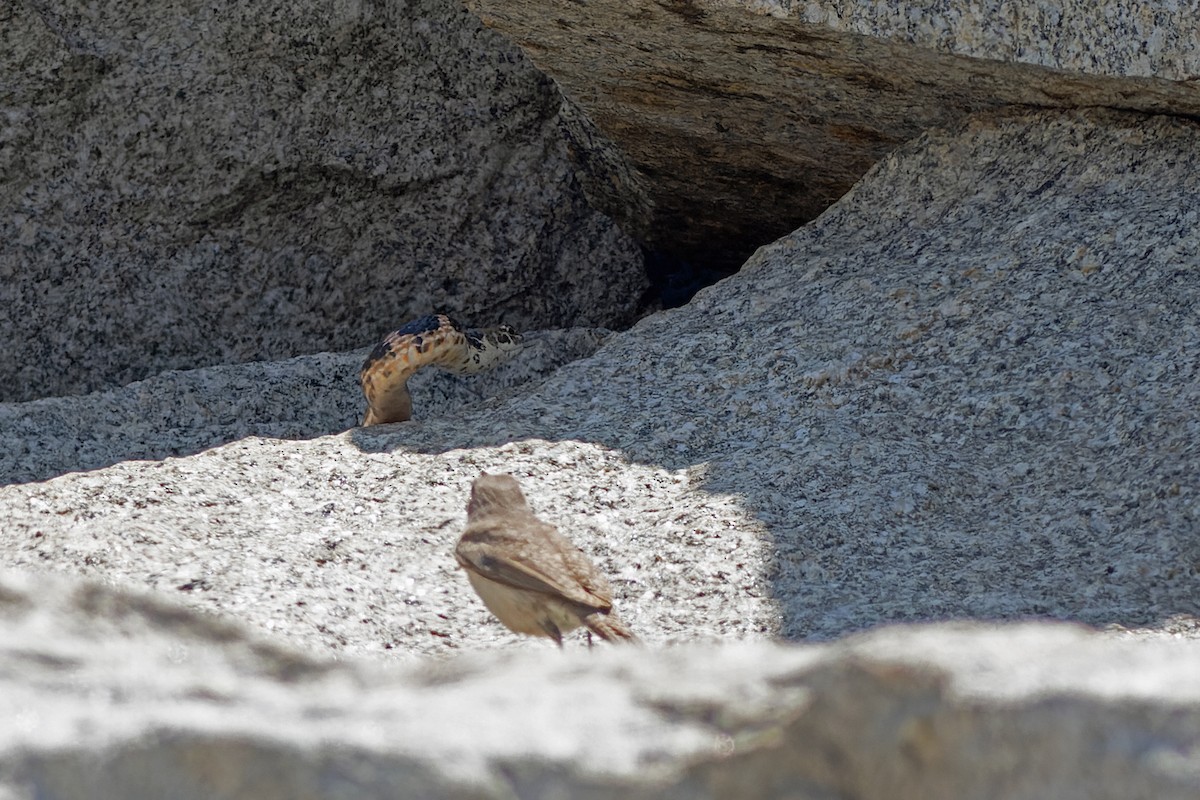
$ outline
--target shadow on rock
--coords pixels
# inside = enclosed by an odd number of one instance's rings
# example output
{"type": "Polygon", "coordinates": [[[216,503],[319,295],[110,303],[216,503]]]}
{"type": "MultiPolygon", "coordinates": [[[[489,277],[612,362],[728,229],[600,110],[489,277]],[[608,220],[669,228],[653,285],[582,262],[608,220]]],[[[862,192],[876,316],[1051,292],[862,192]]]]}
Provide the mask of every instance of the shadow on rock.
{"type": "Polygon", "coordinates": [[[365,452],[397,448],[424,453],[526,440],[591,442],[616,450],[631,461],[689,473],[706,494],[736,498],[771,540],[770,583],[785,638],[823,638],[883,623],[950,618],[1055,618],[1132,626],[1186,623],[1199,612],[1200,540],[1196,536],[1200,446],[1195,435],[1200,404],[1200,323],[1197,165],[1180,166],[1181,153],[1200,153],[1200,131],[1194,123],[1161,118],[1049,113],[978,119],[951,133],[933,134],[892,155],[818,222],[760,251],[737,276],[701,293],[688,307],[645,320],[584,364],[570,365],[499,415],[475,415],[456,432],[442,428],[351,434],[365,452]]]}
{"type": "MultiPolygon", "coordinates": [[[[688,306],[649,317],[596,350],[601,337],[582,331],[489,374],[463,380],[431,373],[412,385],[419,416],[412,422],[361,429],[283,461],[250,447],[196,469],[231,472],[218,492],[199,487],[203,502],[227,509],[217,516],[193,499],[170,500],[180,536],[226,539],[267,529],[290,542],[301,528],[318,567],[356,557],[362,563],[340,577],[394,610],[394,586],[413,592],[413,636],[446,627],[436,603],[417,594],[454,585],[447,549],[463,511],[465,486],[483,469],[517,472],[538,514],[575,528],[612,575],[636,629],[667,639],[696,635],[825,638],[884,623],[952,618],[1054,618],[1129,626],[1188,624],[1200,595],[1198,516],[1200,372],[1198,201],[1200,131],[1195,124],[1162,117],[1044,113],[976,119],[955,131],[930,135],[892,155],[819,221],[759,251],[738,275],[700,292],[688,306]],[[407,551],[388,572],[373,549],[403,538],[407,551]]],[[[277,378],[229,367],[239,384],[217,370],[167,377],[173,392],[159,392],[152,381],[125,388],[125,411],[108,413],[103,402],[26,404],[55,422],[25,434],[26,457],[11,458],[7,470],[21,481],[132,457],[154,457],[152,431],[185,453],[240,435],[313,436],[350,427],[362,407],[353,381],[361,353],[294,362],[277,378]],[[113,448],[93,455],[73,438],[71,408],[113,448]],[[180,419],[200,420],[193,440],[179,435],[180,419]],[[280,429],[248,431],[246,420],[275,420],[280,429]],[[27,457],[58,448],[57,463],[27,457]]],[[[85,516],[107,488],[87,486],[73,499],[25,513],[30,536],[63,515],[85,516]]],[[[77,558],[77,549],[42,538],[27,548],[38,558],[77,558]]],[[[347,610],[345,639],[366,624],[347,610]]],[[[270,580],[329,582],[306,572],[270,580]]]]}

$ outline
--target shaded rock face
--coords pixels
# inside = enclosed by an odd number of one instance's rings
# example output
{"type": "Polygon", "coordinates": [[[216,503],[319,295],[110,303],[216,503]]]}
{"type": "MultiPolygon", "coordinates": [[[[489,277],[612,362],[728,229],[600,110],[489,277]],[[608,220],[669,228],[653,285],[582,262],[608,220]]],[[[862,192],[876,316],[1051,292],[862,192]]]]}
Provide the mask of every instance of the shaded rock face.
{"type": "Polygon", "coordinates": [[[1068,3],[1055,14],[1032,2],[1006,3],[1001,14],[993,4],[816,2],[597,0],[468,0],[486,23],[511,37],[581,110],[565,117],[567,129],[583,156],[585,187],[595,202],[651,246],[697,266],[733,271],[757,247],[781,236],[824,211],[890,149],[930,128],[952,124],[971,113],[1013,105],[1040,107],[1105,107],[1199,115],[1194,8],[1130,2],[1068,3]]]}
{"type": "Polygon", "coordinates": [[[434,309],[462,316],[472,326],[507,321],[520,327],[627,323],[645,285],[639,249],[608,220],[588,207],[572,175],[558,125],[559,96],[517,51],[454,2],[273,4],[220,8],[196,2],[19,2],[6,6],[0,26],[0,66],[5,110],[0,129],[0,360],[0,399],[20,400],[119,385],[171,368],[267,359],[367,345],[406,320],[434,309]]]}

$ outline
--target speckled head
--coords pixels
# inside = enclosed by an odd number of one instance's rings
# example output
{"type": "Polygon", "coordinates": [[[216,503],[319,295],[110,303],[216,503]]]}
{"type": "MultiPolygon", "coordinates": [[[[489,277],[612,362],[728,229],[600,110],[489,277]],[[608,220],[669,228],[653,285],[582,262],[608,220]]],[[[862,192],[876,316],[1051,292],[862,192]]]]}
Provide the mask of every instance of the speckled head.
{"type": "Polygon", "coordinates": [[[523,337],[516,329],[506,324],[502,324],[489,333],[495,343],[499,346],[517,346],[521,345],[523,341],[523,337]]]}

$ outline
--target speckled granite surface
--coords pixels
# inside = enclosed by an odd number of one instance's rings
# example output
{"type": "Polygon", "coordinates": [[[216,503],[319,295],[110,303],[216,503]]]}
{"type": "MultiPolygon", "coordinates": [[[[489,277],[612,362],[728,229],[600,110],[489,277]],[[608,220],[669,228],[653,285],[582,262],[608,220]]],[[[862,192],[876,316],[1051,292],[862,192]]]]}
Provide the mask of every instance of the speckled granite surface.
{"type": "MultiPolygon", "coordinates": [[[[41,480],[67,472],[101,468],[120,461],[152,459],[191,454],[247,436],[306,439],[345,431],[361,422],[366,404],[357,378],[369,347],[346,353],[323,353],[286,360],[167,372],[121,388],[79,397],[48,398],[24,403],[0,404],[0,484],[41,480]]],[[[467,408],[496,402],[518,391],[528,391],[564,363],[591,355],[612,332],[602,329],[571,329],[525,333],[524,349],[511,361],[477,375],[459,376],[432,367],[419,372],[407,382],[414,399],[414,420],[456,416],[467,408]]]]}
{"type": "Polygon", "coordinates": [[[467,0],[485,23],[511,37],[583,112],[597,136],[572,113],[564,119],[572,138],[586,144],[612,142],[602,155],[591,155],[583,180],[600,207],[653,246],[690,263],[733,271],[758,247],[793,230],[822,213],[892,149],[931,128],[953,125],[970,114],[1004,108],[1111,108],[1200,117],[1198,3],[1078,2],[1059,3],[1025,0],[1006,2],[777,2],[773,0],[588,0],[467,0]]]}
{"type": "Polygon", "coordinates": [[[262,360],[363,346],[405,320],[436,307],[485,325],[505,320],[525,329],[627,322],[645,284],[639,250],[609,220],[589,208],[572,174],[557,120],[558,94],[526,59],[452,0],[422,0],[403,4],[272,2],[220,8],[193,0],[82,3],[71,0],[17,0],[0,11],[0,334],[0,400],[18,400],[118,386],[172,368],[262,360]]]}
{"type": "MultiPolygon", "coordinates": [[[[475,599],[449,553],[463,524],[469,482],[482,470],[516,473],[538,515],[563,526],[612,577],[623,617],[649,642],[748,637],[828,638],[882,623],[950,618],[1063,618],[1124,628],[1141,637],[1164,631],[1195,637],[1200,578],[1200,437],[1200,238],[1200,126],[1160,116],[1048,113],[983,118],[900,149],[818,221],[759,251],[742,273],[706,290],[687,307],[651,317],[511,400],[414,422],[298,441],[251,437],[182,458],[135,462],[0,489],[0,566],[60,571],[164,591],[312,648],[344,653],[439,653],[514,643],[475,599]]],[[[306,390],[280,367],[258,395],[292,391],[301,409],[306,390]]],[[[248,400],[216,381],[210,408],[246,409],[248,400]]],[[[47,425],[47,448],[73,448],[62,433],[63,407],[47,425]]],[[[319,404],[310,417],[316,433],[330,416],[319,404]]]]}
{"type": "Polygon", "coordinates": [[[1182,80],[1200,77],[1200,4],[1194,0],[943,0],[912,2],[902,0],[731,0],[735,4],[840,30],[916,44],[955,54],[1040,65],[1091,74],[1155,77],[1182,80]]]}

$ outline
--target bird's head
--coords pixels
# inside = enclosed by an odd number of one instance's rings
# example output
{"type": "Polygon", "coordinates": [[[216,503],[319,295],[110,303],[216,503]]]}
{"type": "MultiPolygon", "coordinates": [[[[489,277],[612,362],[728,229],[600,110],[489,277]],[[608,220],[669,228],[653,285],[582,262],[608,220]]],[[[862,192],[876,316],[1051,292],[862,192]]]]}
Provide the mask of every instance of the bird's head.
{"type": "Polygon", "coordinates": [[[484,472],[472,484],[471,496],[468,505],[468,518],[499,511],[528,511],[527,502],[516,479],[510,474],[491,474],[484,472]]]}

